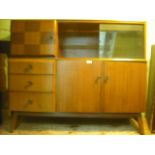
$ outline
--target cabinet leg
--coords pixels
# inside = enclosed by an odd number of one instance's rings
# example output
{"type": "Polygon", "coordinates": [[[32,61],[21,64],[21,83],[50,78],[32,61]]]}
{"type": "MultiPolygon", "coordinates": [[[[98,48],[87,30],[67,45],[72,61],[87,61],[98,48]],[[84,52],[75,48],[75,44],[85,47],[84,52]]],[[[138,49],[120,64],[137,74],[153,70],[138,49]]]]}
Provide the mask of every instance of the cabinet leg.
{"type": "Polygon", "coordinates": [[[140,113],[140,115],[138,117],[139,130],[140,134],[144,135],[148,135],[151,134],[148,126],[147,120],[145,114],[146,113],[140,113]]]}
{"type": "Polygon", "coordinates": [[[11,132],[12,132],[16,129],[18,125],[18,121],[19,117],[14,111],[12,114],[12,121],[11,132]]]}
{"type": "Polygon", "coordinates": [[[138,132],[139,130],[139,125],[137,120],[135,119],[137,118],[132,118],[134,117],[130,118],[130,123],[138,132]]]}

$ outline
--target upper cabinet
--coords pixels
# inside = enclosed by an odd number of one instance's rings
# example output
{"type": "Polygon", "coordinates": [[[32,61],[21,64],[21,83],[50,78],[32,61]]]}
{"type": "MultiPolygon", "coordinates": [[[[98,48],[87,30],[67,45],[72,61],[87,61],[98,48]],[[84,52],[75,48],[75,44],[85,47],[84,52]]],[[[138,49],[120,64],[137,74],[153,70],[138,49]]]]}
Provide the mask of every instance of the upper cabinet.
{"type": "Polygon", "coordinates": [[[11,55],[18,55],[37,56],[41,55],[44,56],[48,55],[61,57],[82,58],[107,58],[114,59],[112,58],[123,59],[145,59],[145,22],[126,22],[94,21],[90,21],[58,20],[13,20],[11,23],[11,55]]]}
{"type": "Polygon", "coordinates": [[[63,21],[65,22],[59,22],[58,26],[59,30],[59,53],[61,57],[83,57],[90,58],[88,57],[95,58],[114,58],[135,59],[145,59],[145,23],[139,22],[141,23],[121,22],[123,23],[117,22],[91,22],[67,22],[63,21]]]}
{"type": "Polygon", "coordinates": [[[11,55],[25,55],[29,56],[48,55],[55,56],[57,52],[57,45],[58,47],[57,38],[57,25],[56,21],[52,20],[13,20],[11,23],[11,55]]]}

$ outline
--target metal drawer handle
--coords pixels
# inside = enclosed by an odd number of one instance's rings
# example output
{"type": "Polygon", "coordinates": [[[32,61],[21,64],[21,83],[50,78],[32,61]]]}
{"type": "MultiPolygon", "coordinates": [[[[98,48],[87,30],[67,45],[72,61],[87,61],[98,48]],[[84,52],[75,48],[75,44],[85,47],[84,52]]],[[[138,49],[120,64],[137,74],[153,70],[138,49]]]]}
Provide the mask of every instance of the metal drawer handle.
{"type": "Polygon", "coordinates": [[[26,89],[32,86],[33,84],[33,82],[32,81],[28,81],[24,88],[26,89]]]}
{"type": "Polygon", "coordinates": [[[25,67],[24,72],[26,73],[31,71],[33,67],[32,64],[29,64],[25,67]]]}

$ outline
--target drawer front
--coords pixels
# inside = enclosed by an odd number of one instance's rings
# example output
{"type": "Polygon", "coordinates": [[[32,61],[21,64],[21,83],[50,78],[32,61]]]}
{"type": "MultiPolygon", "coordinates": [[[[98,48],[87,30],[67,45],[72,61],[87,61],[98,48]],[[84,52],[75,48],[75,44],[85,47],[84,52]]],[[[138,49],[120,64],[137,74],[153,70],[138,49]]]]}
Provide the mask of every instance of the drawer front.
{"type": "Polygon", "coordinates": [[[52,92],[54,87],[53,86],[53,76],[49,75],[38,75],[40,76],[34,75],[9,75],[9,90],[12,91],[25,91],[42,92],[52,92]]]}
{"type": "Polygon", "coordinates": [[[53,112],[55,111],[54,96],[55,98],[54,94],[50,93],[30,93],[14,92],[10,92],[9,95],[10,110],[15,111],[19,111],[36,112],[53,112]]]}
{"type": "Polygon", "coordinates": [[[9,59],[9,73],[26,74],[55,74],[55,62],[54,60],[44,59],[37,59],[33,58],[35,59],[19,58],[20,59],[11,58],[13,59],[9,59]]]}

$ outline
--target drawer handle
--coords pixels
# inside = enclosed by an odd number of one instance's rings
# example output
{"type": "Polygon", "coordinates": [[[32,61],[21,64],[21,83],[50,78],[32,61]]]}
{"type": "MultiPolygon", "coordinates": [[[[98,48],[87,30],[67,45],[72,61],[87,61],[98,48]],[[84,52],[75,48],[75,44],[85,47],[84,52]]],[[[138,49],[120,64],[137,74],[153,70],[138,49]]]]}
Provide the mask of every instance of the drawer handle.
{"type": "Polygon", "coordinates": [[[32,81],[28,81],[24,88],[27,89],[33,85],[33,82],[32,81]]]}
{"type": "Polygon", "coordinates": [[[31,71],[33,67],[32,64],[29,64],[25,67],[24,72],[26,73],[31,71]]]}
{"type": "Polygon", "coordinates": [[[98,80],[104,79],[104,76],[97,76],[96,80],[94,81],[96,82],[100,81],[98,80]]]}
{"type": "Polygon", "coordinates": [[[26,104],[30,105],[34,102],[33,101],[29,99],[30,100],[27,100],[26,104]]]}
{"type": "Polygon", "coordinates": [[[28,106],[33,104],[33,101],[30,99],[26,101],[24,107],[25,108],[28,106]]]}
{"type": "Polygon", "coordinates": [[[53,36],[51,34],[49,37],[49,40],[53,40],[53,36]]]}

